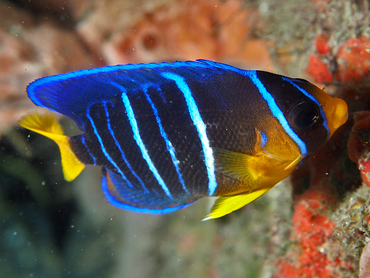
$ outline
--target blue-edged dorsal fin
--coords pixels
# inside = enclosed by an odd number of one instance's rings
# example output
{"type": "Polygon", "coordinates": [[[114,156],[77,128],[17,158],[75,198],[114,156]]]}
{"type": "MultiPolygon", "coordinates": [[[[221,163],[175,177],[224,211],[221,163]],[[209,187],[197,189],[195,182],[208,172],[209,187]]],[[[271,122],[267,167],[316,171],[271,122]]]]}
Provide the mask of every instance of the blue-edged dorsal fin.
{"type": "Polygon", "coordinates": [[[211,213],[204,218],[203,221],[222,217],[223,216],[228,214],[245,206],[258,198],[268,191],[271,188],[262,188],[262,189],[246,194],[237,195],[235,196],[225,197],[221,197],[217,199],[211,210],[211,213]]]}
{"type": "Polygon", "coordinates": [[[102,180],[102,188],[106,198],[113,205],[120,208],[136,212],[155,214],[162,214],[169,213],[188,206],[193,203],[196,199],[191,199],[190,195],[186,194],[176,197],[170,197],[164,194],[161,194],[153,190],[151,190],[150,185],[147,185],[149,190],[144,189],[141,185],[128,184],[120,175],[116,174],[109,170],[103,169],[104,172],[102,180]]]}
{"type": "Polygon", "coordinates": [[[123,92],[134,95],[139,91],[145,90],[147,87],[174,82],[162,75],[163,72],[176,74],[186,79],[198,80],[200,83],[226,71],[239,72],[243,70],[230,66],[210,61],[189,61],[185,62],[161,63],[110,66],[99,68],[82,70],[38,79],[27,86],[28,97],[37,105],[65,115],[74,120],[81,130],[84,130],[83,121],[81,118],[85,117],[87,108],[93,104],[98,102],[111,100],[122,95],[123,92]],[[202,77],[199,78],[201,72],[202,77]]]}
{"type": "Polygon", "coordinates": [[[67,181],[71,181],[75,179],[81,172],[85,166],[81,161],[80,162],[73,152],[70,146],[68,136],[64,135],[62,128],[54,116],[50,115],[51,114],[39,115],[38,113],[34,113],[26,116],[19,121],[18,124],[23,127],[33,131],[42,135],[54,141],[59,147],[61,155],[61,160],[63,171],[64,177],[67,181]]]}

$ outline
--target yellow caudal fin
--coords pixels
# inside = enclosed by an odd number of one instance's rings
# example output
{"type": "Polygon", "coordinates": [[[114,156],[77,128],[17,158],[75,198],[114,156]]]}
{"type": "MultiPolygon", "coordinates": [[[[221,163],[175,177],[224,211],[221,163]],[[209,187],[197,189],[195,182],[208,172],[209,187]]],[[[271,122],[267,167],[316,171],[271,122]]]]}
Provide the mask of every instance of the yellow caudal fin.
{"type": "Polygon", "coordinates": [[[64,135],[61,127],[54,116],[48,114],[42,115],[37,114],[39,113],[35,113],[27,116],[21,119],[18,123],[21,126],[28,129],[40,134],[54,141],[59,147],[61,155],[61,161],[64,177],[66,181],[71,181],[75,179],[81,172],[85,166],[75,155],[72,150],[69,143],[68,136],[64,135]]]}
{"type": "Polygon", "coordinates": [[[259,190],[258,190],[251,193],[227,197],[222,197],[218,198],[213,206],[210,214],[206,216],[203,220],[204,221],[221,217],[228,214],[245,206],[261,196],[269,190],[271,188],[264,188],[259,190]]]}

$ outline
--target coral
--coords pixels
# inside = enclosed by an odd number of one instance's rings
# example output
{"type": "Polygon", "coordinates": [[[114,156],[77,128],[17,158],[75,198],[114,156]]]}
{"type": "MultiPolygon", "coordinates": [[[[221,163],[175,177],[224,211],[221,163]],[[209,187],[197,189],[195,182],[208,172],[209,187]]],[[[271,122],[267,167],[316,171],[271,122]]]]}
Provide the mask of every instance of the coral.
{"type": "Polygon", "coordinates": [[[289,250],[285,258],[291,259],[278,259],[276,265],[275,278],[282,277],[304,277],[308,278],[321,277],[327,278],[332,277],[338,277],[345,272],[349,273],[353,273],[353,268],[347,263],[339,259],[339,254],[331,257],[330,249],[334,247],[327,245],[331,240],[335,225],[335,222],[327,215],[332,201],[332,196],[323,190],[311,189],[305,192],[295,203],[295,209],[293,217],[293,232],[291,240],[295,242],[294,247],[289,250]]]}
{"type": "Polygon", "coordinates": [[[15,123],[18,118],[33,106],[28,100],[24,90],[28,83],[39,77],[85,68],[104,66],[108,64],[153,62],[202,59],[216,60],[234,64],[238,66],[273,70],[273,65],[266,43],[254,35],[254,30],[259,27],[260,18],[256,6],[243,7],[241,2],[237,0],[221,2],[217,0],[208,1],[180,0],[131,1],[113,0],[107,3],[103,1],[73,0],[27,1],[20,0],[14,3],[0,2],[0,85],[2,89],[0,97],[0,129],[15,123]]]}
{"type": "Polygon", "coordinates": [[[349,158],[354,162],[358,164],[358,167],[360,171],[363,182],[370,186],[370,132],[370,111],[361,111],[354,114],[354,124],[351,130],[351,133],[347,145],[349,158]]]}
{"type": "Polygon", "coordinates": [[[309,58],[309,62],[306,70],[308,74],[312,75],[314,79],[314,81],[320,83],[327,82],[331,82],[333,78],[333,77],[328,68],[328,65],[322,61],[319,57],[313,54],[311,54],[309,58]]]}
{"type": "Polygon", "coordinates": [[[357,269],[357,264],[362,250],[366,243],[370,241],[370,227],[369,223],[370,209],[370,189],[368,186],[364,185],[355,192],[346,198],[340,207],[336,211],[333,217],[336,225],[333,235],[333,241],[337,242],[342,250],[341,259],[342,261],[355,262],[357,269]]]}
{"type": "Polygon", "coordinates": [[[363,153],[358,162],[358,167],[360,171],[361,175],[361,177],[364,183],[370,186],[370,152],[368,151],[367,151],[363,153]]]}
{"type": "Polygon", "coordinates": [[[360,261],[360,265],[359,278],[365,278],[370,277],[370,245],[368,242],[364,248],[362,253],[360,261]]]}
{"type": "Polygon", "coordinates": [[[357,163],[360,158],[364,152],[370,150],[370,111],[359,111],[354,114],[354,123],[351,130],[350,136],[347,143],[348,153],[349,157],[353,162],[357,163]]]}
{"type": "MultiPolygon", "coordinates": [[[[102,55],[108,64],[117,63],[131,63],[182,60],[207,59],[237,63],[243,61],[244,67],[254,67],[258,65],[272,65],[266,44],[262,41],[254,38],[249,39],[256,16],[256,11],[252,9],[241,9],[241,2],[232,0],[221,3],[217,0],[207,1],[203,0],[195,2],[187,0],[185,1],[174,1],[174,4],[159,7],[150,12],[141,15],[136,21],[122,29],[116,29],[108,40],[104,41],[102,47],[102,55]],[[193,18],[199,18],[195,22],[193,18]]],[[[85,25],[84,29],[80,29],[80,32],[92,32],[85,29],[89,27],[85,25]]]]}
{"type": "Polygon", "coordinates": [[[370,164],[369,160],[370,120],[369,78],[370,56],[366,51],[370,43],[368,28],[364,22],[358,21],[357,30],[353,27],[353,20],[347,16],[357,12],[356,18],[367,18],[368,14],[359,11],[370,9],[364,1],[343,5],[338,1],[312,1],[321,16],[318,19],[318,31],[312,40],[306,66],[306,73],[316,82],[326,84],[329,92],[345,99],[349,106],[350,118],[346,125],[342,127],[324,147],[319,150],[292,175],[294,208],[293,225],[294,229],[288,239],[296,242],[282,257],[276,260],[277,271],[274,277],[351,277],[357,274],[359,258],[363,248],[368,241],[369,201],[369,188],[370,164]],[[360,186],[363,180],[364,185],[360,186]]]}
{"type": "Polygon", "coordinates": [[[370,66],[370,55],[366,52],[366,48],[370,45],[370,41],[369,37],[362,36],[357,38],[351,38],[340,45],[337,53],[338,69],[336,77],[338,81],[355,84],[359,82],[363,82],[368,78],[370,66]]]}
{"type": "Polygon", "coordinates": [[[325,55],[329,53],[330,51],[330,46],[328,45],[329,37],[325,34],[321,34],[317,36],[315,42],[316,52],[321,55],[325,55]]]}
{"type": "MultiPolygon", "coordinates": [[[[157,277],[218,277],[351,277],[357,273],[360,253],[368,240],[369,204],[369,185],[360,186],[361,182],[369,183],[369,168],[368,152],[370,119],[369,80],[370,55],[366,50],[370,47],[369,4],[366,0],[350,1],[314,0],[305,2],[290,0],[283,1],[149,0],[124,1],[54,0],[47,1],[37,0],[29,1],[0,1],[0,131],[34,107],[26,98],[24,87],[31,81],[42,76],[78,69],[118,63],[130,63],[202,58],[213,59],[246,68],[267,69],[325,84],[327,91],[346,100],[350,109],[350,119],[327,144],[303,164],[292,176],[292,195],[289,187],[277,186],[263,197],[239,212],[213,222],[199,223],[206,210],[205,202],[183,211],[163,216],[144,216],[116,210],[106,204],[98,185],[92,185],[94,179],[99,184],[99,178],[87,174],[72,186],[50,184],[57,176],[55,154],[44,145],[24,150],[24,141],[7,143],[5,139],[0,139],[2,160],[1,170],[2,224],[0,228],[3,251],[0,262],[8,267],[0,267],[1,271],[14,270],[15,274],[2,276],[19,276],[19,265],[26,276],[37,275],[44,264],[51,267],[44,272],[80,278],[83,273],[107,276],[105,272],[116,259],[119,271],[116,276],[157,277]],[[62,213],[69,211],[59,204],[68,201],[68,208],[76,210],[71,204],[76,202],[81,210],[76,217],[64,216],[68,224],[58,225],[62,213]],[[57,241],[51,236],[49,227],[57,227],[59,237],[57,241]],[[57,211],[51,218],[53,222],[44,220],[43,215],[49,215],[50,211],[57,211]],[[21,216],[25,211],[32,214],[26,221],[21,216]],[[9,144],[17,147],[12,153],[7,152],[9,144]],[[108,226],[112,219],[119,219],[114,226],[108,226]],[[59,244],[62,252],[56,252],[55,241],[59,244]],[[293,211],[289,204],[293,195],[293,211]],[[260,267],[267,256],[265,268],[260,267]],[[78,196],[72,199],[72,190],[78,196]],[[94,272],[96,266],[103,272],[94,272]],[[143,262],[138,270],[137,261],[143,262]]],[[[30,141],[39,141],[31,134],[30,141]]]]}
{"type": "Polygon", "coordinates": [[[90,67],[98,62],[86,50],[76,34],[69,30],[60,28],[48,22],[37,22],[32,16],[16,6],[7,3],[3,1],[0,4],[0,83],[1,90],[0,99],[0,131],[5,126],[13,124],[33,106],[31,102],[24,100],[28,97],[25,93],[25,89],[28,83],[42,76],[60,73],[78,69],[90,67]]]}

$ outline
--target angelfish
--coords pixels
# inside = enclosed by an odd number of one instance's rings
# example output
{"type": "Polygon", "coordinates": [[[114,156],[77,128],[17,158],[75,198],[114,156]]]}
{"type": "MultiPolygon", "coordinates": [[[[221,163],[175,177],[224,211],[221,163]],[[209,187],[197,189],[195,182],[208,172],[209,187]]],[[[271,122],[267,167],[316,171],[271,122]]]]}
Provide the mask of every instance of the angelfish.
{"type": "Polygon", "coordinates": [[[67,137],[53,115],[31,114],[20,120],[20,125],[54,140],[59,145],[64,176],[67,181],[71,181],[77,177],[87,164],[98,165],[103,167],[102,188],[109,202],[118,207],[137,212],[159,214],[171,212],[187,206],[202,197],[219,196],[210,213],[205,219],[218,218],[242,207],[264,194],[277,183],[291,174],[298,165],[325,143],[348,118],[347,104],[341,99],[331,97],[314,85],[302,79],[295,79],[263,71],[245,70],[212,61],[200,60],[184,62],[110,66],[45,77],[32,82],[27,89],[29,98],[37,105],[62,114],[72,119],[84,134],[67,137]]]}

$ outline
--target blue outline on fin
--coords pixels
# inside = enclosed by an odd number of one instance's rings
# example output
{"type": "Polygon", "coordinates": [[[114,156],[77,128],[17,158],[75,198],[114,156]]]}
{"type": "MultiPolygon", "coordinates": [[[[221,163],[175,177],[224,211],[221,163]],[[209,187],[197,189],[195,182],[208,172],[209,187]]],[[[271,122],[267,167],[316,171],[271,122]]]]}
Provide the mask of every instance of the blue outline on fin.
{"type": "Polygon", "coordinates": [[[265,99],[274,117],[277,118],[283,128],[288,135],[296,142],[300,149],[301,154],[305,157],[307,154],[307,149],[306,145],[299,137],[291,128],[288,123],[288,122],[285,118],[283,113],[278,106],[275,101],[275,100],[267,90],[263,84],[257,76],[257,75],[256,71],[245,71],[244,75],[249,77],[254,84],[258,89],[263,98],[265,99]]]}
{"type": "Polygon", "coordinates": [[[209,182],[208,186],[209,192],[209,196],[214,196],[217,186],[215,174],[214,163],[213,151],[210,147],[209,141],[206,132],[206,126],[203,121],[199,112],[199,110],[193,97],[190,89],[182,76],[173,73],[167,72],[163,72],[162,75],[165,79],[173,80],[183,94],[185,98],[190,116],[198,132],[199,136],[203,149],[205,157],[205,161],[209,182]]]}
{"type": "Polygon", "coordinates": [[[143,213],[158,214],[165,214],[170,213],[175,211],[189,206],[195,202],[196,201],[187,204],[174,207],[167,208],[161,209],[157,209],[141,208],[137,207],[121,202],[109,193],[108,186],[106,178],[107,172],[102,178],[102,190],[104,194],[106,199],[108,200],[110,204],[114,205],[116,207],[127,210],[135,212],[143,213]]]}
{"type": "MultiPolygon", "coordinates": [[[[180,61],[172,63],[165,62],[161,63],[137,64],[132,64],[109,66],[102,67],[90,69],[85,69],[72,72],[55,75],[44,77],[37,79],[31,83],[27,86],[27,90],[29,98],[37,105],[41,107],[45,107],[52,111],[60,113],[49,107],[45,106],[39,101],[39,97],[35,97],[35,92],[38,87],[47,88],[53,83],[56,84],[65,80],[72,79],[77,79],[84,76],[88,76],[96,74],[107,73],[118,71],[122,71],[123,74],[125,70],[128,71],[144,69],[148,70],[165,70],[166,67],[175,68],[183,68],[187,67],[198,68],[203,68],[205,69],[213,67],[232,71],[241,73],[245,71],[229,65],[216,62],[204,60],[198,60],[194,61],[180,61]]],[[[57,90],[57,88],[52,88],[49,90],[57,90]]]]}

